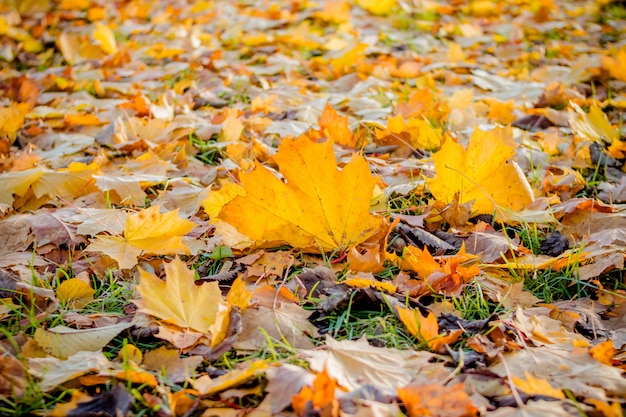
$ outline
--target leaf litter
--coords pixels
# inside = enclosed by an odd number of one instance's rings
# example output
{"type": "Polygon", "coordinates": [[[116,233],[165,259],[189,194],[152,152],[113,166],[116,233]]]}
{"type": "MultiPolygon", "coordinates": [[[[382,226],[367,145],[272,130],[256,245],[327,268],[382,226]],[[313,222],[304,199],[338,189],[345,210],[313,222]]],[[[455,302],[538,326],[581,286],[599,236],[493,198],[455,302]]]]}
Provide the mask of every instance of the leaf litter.
{"type": "Polygon", "coordinates": [[[622,415],[626,396],[624,237],[626,66],[623,1],[407,1],[178,2],[127,0],[111,5],[101,0],[31,0],[0,3],[0,156],[0,414],[206,416],[307,416],[374,415],[441,416],[622,415]]]}

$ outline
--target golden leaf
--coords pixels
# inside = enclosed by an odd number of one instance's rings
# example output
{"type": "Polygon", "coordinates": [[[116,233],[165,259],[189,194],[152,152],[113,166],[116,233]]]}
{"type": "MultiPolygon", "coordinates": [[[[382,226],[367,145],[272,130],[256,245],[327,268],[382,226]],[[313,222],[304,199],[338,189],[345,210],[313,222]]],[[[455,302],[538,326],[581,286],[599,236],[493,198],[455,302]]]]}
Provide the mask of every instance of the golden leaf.
{"type": "MultiPolygon", "coordinates": [[[[251,173],[240,174],[241,188],[245,195],[237,195],[221,209],[219,217],[255,241],[283,241],[295,247],[318,250],[330,250],[350,244],[359,244],[378,231],[380,220],[368,212],[376,179],[371,174],[367,163],[362,156],[356,154],[342,170],[338,170],[331,142],[315,143],[305,137],[295,140],[285,139],[274,158],[287,182],[280,181],[269,169],[259,165],[251,173]]],[[[237,194],[230,190],[229,195],[237,194]]]]}
{"type": "Polygon", "coordinates": [[[182,241],[182,237],[193,229],[197,225],[187,219],[183,219],[178,216],[178,209],[170,212],[160,213],[158,204],[136,214],[127,216],[124,231],[124,237],[114,236],[99,236],[85,249],[94,252],[99,251],[116,260],[121,268],[132,268],[137,262],[137,257],[144,253],[165,255],[181,252],[188,252],[188,248],[182,241]]]}
{"type": "Polygon", "coordinates": [[[510,128],[498,128],[487,132],[476,129],[470,139],[467,149],[451,140],[445,142],[440,150],[433,155],[436,172],[435,178],[427,179],[427,185],[437,200],[448,203],[454,199],[455,194],[459,193],[459,204],[475,200],[473,208],[476,212],[490,214],[494,212],[495,206],[513,210],[521,210],[534,200],[532,190],[526,178],[512,158],[515,154],[515,147],[510,128]]]}
{"type": "Polygon", "coordinates": [[[57,288],[56,294],[60,302],[67,305],[71,308],[76,309],[82,308],[94,299],[95,290],[87,283],[77,278],[72,278],[62,282],[57,288]]]}
{"type": "Polygon", "coordinates": [[[173,324],[181,328],[187,328],[205,334],[211,334],[213,340],[223,336],[214,331],[215,327],[222,322],[225,315],[226,321],[229,314],[229,306],[222,298],[218,283],[214,281],[197,286],[195,282],[195,274],[178,257],[173,261],[164,265],[166,281],[159,279],[156,275],[140,270],[140,282],[136,289],[142,297],[134,301],[140,311],[154,316],[167,323],[173,324]]]}
{"type": "Polygon", "coordinates": [[[331,139],[335,143],[348,146],[355,146],[356,142],[356,138],[352,134],[348,125],[348,117],[340,116],[335,109],[331,107],[329,103],[327,103],[318,121],[321,130],[325,136],[331,139]]]}
{"type": "Polygon", "coordinates": [[[98,41],[102,50],[108,54],[114,54],[118,51],[117,44],[114,34],[110,27],[102,23],[97,22],[94,29],[93,33],[94,39],[98,41]]]}
{"type": "Polygon", "coordinates": [[[375,15],[385,15],[389,14],[396,5],[398,0],[357,0],[356,3],[363,8],[369,12],[375,15]]]}
{"type": "Polygon", "coordinates": [[[525,379],[512,376],[513,381],[516,387],[530,396],[537,395],[547,396],[555,398],[564,399],[565,396],[562,390],[554,388],[547,380],[533,377],[527,370],[525,373],[525,379]]]}

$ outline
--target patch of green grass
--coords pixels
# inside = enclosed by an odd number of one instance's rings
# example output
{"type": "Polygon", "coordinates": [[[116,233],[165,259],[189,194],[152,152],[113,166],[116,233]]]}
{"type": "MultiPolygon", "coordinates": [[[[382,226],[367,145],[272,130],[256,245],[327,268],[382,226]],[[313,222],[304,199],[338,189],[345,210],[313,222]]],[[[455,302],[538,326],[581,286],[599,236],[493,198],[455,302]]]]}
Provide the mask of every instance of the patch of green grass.
{"type": "Polygon", "coordinates": [[[217,140],[212,138],[208,140],[203,140],[199,138],[194,134],[189,134],[189,142],[192,147],[197,150],[197,153],[193,156],[202,162],[207,165],[212,165],[214,166],[218,165],[222,158],[217,140]]]}
{"type": "Polygon", "coordinates": [[[524,281],[524,289],[532,293],[546,303],[551,303],[556,301],[574,299],[591,296],[597,290],[597,286],[589,282],[578,279],[572,269],[567,269],[559,271],[554,271],[550,268],[539,272],[533,277],[526,278],[524,281]]]}
{"type": "Polygon", "coordinates": [[[507,309],[500,303],[497,303],[490,301],[484,292],[480,282],[473,280],[465,286],[460,297],[453,297],[451,301],[455,307],[461,314],[462,318],[466,320],[480,320],[485,319],[495,313],[498,314],[503,312],[507,309]]]}

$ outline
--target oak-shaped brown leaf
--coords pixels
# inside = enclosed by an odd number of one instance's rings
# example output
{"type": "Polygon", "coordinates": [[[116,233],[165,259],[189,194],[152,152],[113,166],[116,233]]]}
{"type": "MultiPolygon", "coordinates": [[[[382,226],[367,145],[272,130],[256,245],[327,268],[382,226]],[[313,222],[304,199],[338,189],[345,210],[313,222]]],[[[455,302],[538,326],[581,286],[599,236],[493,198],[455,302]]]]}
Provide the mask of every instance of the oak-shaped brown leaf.
{"type": "Polygon", "coordinates": [[[305,137],[294,140],[285,139],[274,157],[285,179],[284,183],[265,167],[259,165],[251,172],[240,175],[242,195],[238,195],[222,207],[218,217],[235,227],[253,240],[264,242],[281,241],[295,247],[314,250],[331,250],[351,244],[361,243],[378,231],[381,220],[368,212],[376,179],[371,174],[367,163],[361,155],[355,155],[342,169],[338,169],[331,142],[315,143],[305,137]]]}

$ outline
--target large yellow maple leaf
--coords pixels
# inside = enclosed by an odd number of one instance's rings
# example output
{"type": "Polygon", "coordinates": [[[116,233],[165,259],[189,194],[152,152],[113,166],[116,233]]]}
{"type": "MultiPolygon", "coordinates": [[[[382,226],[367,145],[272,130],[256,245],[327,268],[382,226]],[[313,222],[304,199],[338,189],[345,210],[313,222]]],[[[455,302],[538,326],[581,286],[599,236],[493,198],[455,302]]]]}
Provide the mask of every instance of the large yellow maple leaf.
{"type": "Polygon", "coordinates": [[[454,199],[455,194],[459,192],[459,205],[475,199],[473,210],[479,213],[492,213],[496,207],[520,211],[533,201],[533,192],[522,171],[512,159],[515,154],[515,146],[510,128],[497,128],[490,131],[475,130],[470,138],[467,150],[461,145],[450,140],[446,141],[438,152],[433,155],[436,173],[435,177],[427,180],[428,187],[437,200],[448,203],[454,199]]]}
{"type": "Polygon", "coordinates": [[[169,323],[184,329],[188,329],[205,334],[211,334],[212,339],[219,338],[224,320],[228,321],[230,309],[229,304],[224,301],[217,281],[208,282],[199,286],[195,285],[195,274],[186,264],[177,257],[174,261],[164,264],[166,282],[155,275],[140,269],[140,282],[137,289],[142,298],[133,301],[142,312],[157,317],[165,323],[169,323]]]}
{"type": "Polygon", "coordinates": [[[370,172],[368,164],[361,155],[356,155],[339,171],[331,142],[316,143],[304,137],[295,140],[285,139],[274,157],[286,182],[282,181],[266,168],[258,164],[253,171],[240,175],[241,187],[237,195],[224,205],[218,215],[220,219],[234,226],[242,233],[254,240],[268,242],[281,241],[302,249],[330,250],[350,244],[358,244],[374,234],[379,229],[380,219],[368,212],[376,180],[370,172]]]}
{"type": "Polygon", "coordinates": [[[117,236],[98,236],[85,250],[95,252],[101,252],[118,262],[120,268],[131,268],[137,264],[137,257],[144,253],[165,255],[181,252],[188,253],[188,248],[182,241],[182,237],[193,229],[197,225],[190,220],[179,218],[178,209],[170,212],[161,213],[159,204],[135,214],[127,216],[123,237],[117,236]]]}

